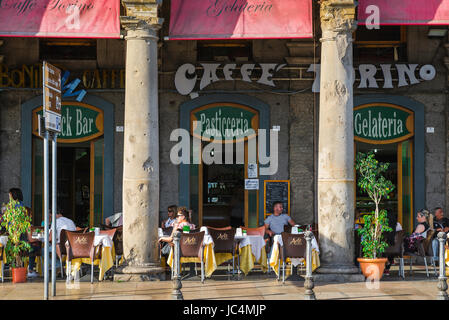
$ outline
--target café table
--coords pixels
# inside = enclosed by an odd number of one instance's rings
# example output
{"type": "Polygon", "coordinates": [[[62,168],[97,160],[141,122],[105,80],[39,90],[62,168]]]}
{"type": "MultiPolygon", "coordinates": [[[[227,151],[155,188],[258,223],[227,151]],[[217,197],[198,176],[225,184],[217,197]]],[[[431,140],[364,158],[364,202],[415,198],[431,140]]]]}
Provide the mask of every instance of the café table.
{"type": "Polygon", "coordinates": [[[268,268],[267,263],[267,258],[265,248],[265,241],[263,236],[257,235],[236,235],[234,239],[239,245],[239,253],[240,269],[246,276],[254,267],[255,263],[258,263],[261,267],[263,272],[267,272],[268,268]]]}
{"type": "MultiPolygon", "coordinates": [[[[215,257],[214,249],[214,244],[213,240],[211,236],[206,233],[203,239],[203,243],[204,269],[205,277],[210,278],[212,274],[217,268],[217,263],[215,257]]],[[[180,268],[183,263],[200,263],[201,261],[196,257],[180,257],[180,268]]],[[[172,270],[173,266],[173,246],[170,251],[169,255],[167,259],[167,263],[172,270]]]]}
{"type": "MultiPolygon", "coordinates": [[[[2,278],[2,282],[4,280],[3,277],[3,270],[4,266],[6,263],[6,255],[5,251],[3,251],[3,258],[1,262],[0,260],[0,274],[2,278]]],[[[8,236],[0,236],[0,250],[4,250],[4,248],[5,248],[8,241],[8,236]]]]}
{"type": "MultiPolygon", "coordinates": [[[[280,248],[283,246],[282,237],[281,235],[275,235],[273,239],[273,244],[271,253],[270,258],[270,265],[273,269],[278,276],[280,268],[279,261],[280,248]]],[[[312,271],[313,271],[320,266],[319,251],[318,243],[312,234],[312,239],[311,243],[312,247],[312,271]]],[[[294,259],[287,258],[285,263],[290,262],[294,267],[302,263],[306,266],[306,262],[304,258],[292,258],[294,259]]],[[[301,232],[298,234],[302,234],[305,232],[301,232]]]]}
{"type": "MultiPolygon", "coordinates": [[[[95,251],[94,258],[94,265],[99,266],[99,281],[103,281],[105,273],[113,266],[114,262],[113,255],[114,257],[114,248],[112,238],[108,235],[104,234],[95,235],[94,242],[95,251]]],[[[78,279],[78,273],[82,264],[83,263],[87,264],[91,264],[90,258],[80,258],[72,260],[72,276],[74,279],[78,279]]]]}

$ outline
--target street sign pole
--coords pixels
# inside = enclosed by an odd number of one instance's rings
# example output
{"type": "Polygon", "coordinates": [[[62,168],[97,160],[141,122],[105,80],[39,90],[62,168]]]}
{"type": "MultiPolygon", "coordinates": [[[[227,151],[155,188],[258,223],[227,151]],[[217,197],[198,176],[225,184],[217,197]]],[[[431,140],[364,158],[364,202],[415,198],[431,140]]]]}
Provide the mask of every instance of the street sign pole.
{"type": "Polygon", "coordinates": [[[48,227],[49,219],[49,176],[48,153],[48,131],[45,131],[44,134],[44,222],[45,220],[44,229],[45,238],[44,243],[44,299],[48,300],[48,281],[49,272],[48,267],[49,267],[48,263],[49,253],[49,225],[48,227]]]}
{"type": "Polygon", "coordinates": [[[45,61],[43,63],[43,104],[44,130],[43,134],[44,142],[44,213],[45,225],[44,264],[44,299],[48,301],[49,273],[49,186],[49,151],[48,140],[51,139],[52,143],[52,212],[51,218],[52,232],[52,250],[51,264],[52,272],[51,276],[52,286],[52,296],[56,296],[56,223],[57,201],[57,135],[61,130],[61,71],[45,61]]]}
{"type": "Polygon", "coordinates": [[[57,133],[52,133],[52,221],[51,225],[52,241],[51,271],[52,281],[52,297],[56,296],[56,274],[57,270],[56,269],[56,224],[57,202],[57,142],[57,133]]]}

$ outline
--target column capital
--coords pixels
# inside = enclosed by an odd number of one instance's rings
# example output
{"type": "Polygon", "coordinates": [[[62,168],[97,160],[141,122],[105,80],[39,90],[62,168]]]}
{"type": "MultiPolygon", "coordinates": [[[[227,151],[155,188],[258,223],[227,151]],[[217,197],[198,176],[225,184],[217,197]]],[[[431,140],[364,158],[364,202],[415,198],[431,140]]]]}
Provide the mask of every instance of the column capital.
{"type": "Polygon", "coordinates": [[[160,29],[164,20],[158,16],[158,9],[162,2],[162,0],[121,0],[122,4],[125,9],[125,16],[120,16],[120,21],[122,26],[125,30],[150,29],[156,30],[160,29]]]}
{"type": "Polygon", "coordinates": [[[320,0],[320,11],[321,27],[323,32],[327,31],[340,32],[352,32],[356,30],[357,24],[355,20],[355,14],[356,10],[357,2],[353,0],[320,0]]]}

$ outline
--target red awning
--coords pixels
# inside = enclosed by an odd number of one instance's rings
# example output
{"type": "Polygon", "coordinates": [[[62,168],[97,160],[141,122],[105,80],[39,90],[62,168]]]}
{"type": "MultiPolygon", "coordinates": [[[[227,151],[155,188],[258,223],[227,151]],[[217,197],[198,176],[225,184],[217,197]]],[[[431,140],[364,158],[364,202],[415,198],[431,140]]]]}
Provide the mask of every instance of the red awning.
{"type": "Polygon", "coordinates": [[[312,18],[312,0],[194,0],[171,0],[170,29],[169,38],[174,40],[185,39],[244,39],[267,38],[309,38],[313,37],[312,18]]]}
{"type": "Polygon", "coordinates": [[[75,1],[53,0],[4,0],[0,2],[0,36],[59,37],[107,38],[119,38],[120,34],[120,25],[119,21],[120,9],[120,4],[119,0],[79,0],[75,1]]]}
{"type": "Polygon", "coordinates": [[[361,26],[366,24],[366,19],[370,17],[373,11],[368,7],[374,5],[379,8],[380,18],[380,25],[449,25],[449,0],[359,0],[358,13],[358,22],[361,26]]]}

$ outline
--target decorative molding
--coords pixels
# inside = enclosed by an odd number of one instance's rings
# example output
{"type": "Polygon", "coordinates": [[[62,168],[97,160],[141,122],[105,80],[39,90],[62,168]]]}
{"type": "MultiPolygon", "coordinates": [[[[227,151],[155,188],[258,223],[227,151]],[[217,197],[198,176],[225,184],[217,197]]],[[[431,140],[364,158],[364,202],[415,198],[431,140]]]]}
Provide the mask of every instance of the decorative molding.
{"type": "Polygon", "coordinates": [[[162,25],[164,19],[158,17],[158,10],[161,4],[162,4],[162,0],[122,0],[122,4],[125,9],[126,16],[121,16],[120,21],[123,28],[127,30],[132,30],[150,28],[158,30],[162,25]]]}

